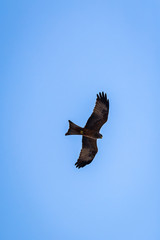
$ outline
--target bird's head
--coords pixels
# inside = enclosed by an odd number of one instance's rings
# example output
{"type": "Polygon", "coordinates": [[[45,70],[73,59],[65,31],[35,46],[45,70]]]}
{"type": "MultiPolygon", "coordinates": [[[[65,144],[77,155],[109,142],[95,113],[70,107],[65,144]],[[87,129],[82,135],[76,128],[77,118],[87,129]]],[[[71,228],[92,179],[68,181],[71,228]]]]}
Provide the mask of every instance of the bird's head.
{"type": "Polygon", "coordinates": [[[100,139],[104,138],[103,137],[102,133],[101,135],[100,133],[100,139]]]}
{"type": "Polygon", "coordinates": [[[103,138],[102,134],[98,133],[96,133],[96,138],[98,139],[102,139],[103,138]]]}

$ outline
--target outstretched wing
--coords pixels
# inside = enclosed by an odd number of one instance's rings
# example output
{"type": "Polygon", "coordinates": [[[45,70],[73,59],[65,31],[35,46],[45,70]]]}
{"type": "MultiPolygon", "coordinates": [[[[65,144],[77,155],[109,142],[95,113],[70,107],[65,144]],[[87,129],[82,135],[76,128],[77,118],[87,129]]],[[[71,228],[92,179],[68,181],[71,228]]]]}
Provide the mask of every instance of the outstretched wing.
{"type": "Polygon", "coordinates": [[[108,101],[106,93],[103,92],[98,94],[97,93],[97,97],[95,106],[92,114],[88,120],[85,126],[85,128],[90,129],[94,129],[95,131],[99,131],[103,124],[107,121],[108,117],[109,109],[109,99],[108,101]]]}
{"type": "Polygon", "coordinates": [[[77,168],[80,168],[85,166],[86,165],[91,163],[95,156],[98,151],[97,144],[97,140],[95,139],[93,139],[86,137],[83,136],[82,139],[82,147],[79,158],[75,164],[77,168]]]}

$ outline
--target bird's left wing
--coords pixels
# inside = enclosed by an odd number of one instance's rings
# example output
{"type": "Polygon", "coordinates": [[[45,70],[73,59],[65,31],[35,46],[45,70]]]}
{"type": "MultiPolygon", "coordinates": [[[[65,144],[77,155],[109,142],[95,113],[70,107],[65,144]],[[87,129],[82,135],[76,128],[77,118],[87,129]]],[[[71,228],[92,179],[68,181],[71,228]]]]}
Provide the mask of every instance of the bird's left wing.
{"type": "Polygon", "coordinates": [[[77,168],[80,168],[85,166],[86,165],[91,163],[95,156],[98,151],[97,145],[97,141],[96,139],[88,138],[83,136],[82,139],[82,148],[80,153],[79,158],[75,164],[77,168]]]}

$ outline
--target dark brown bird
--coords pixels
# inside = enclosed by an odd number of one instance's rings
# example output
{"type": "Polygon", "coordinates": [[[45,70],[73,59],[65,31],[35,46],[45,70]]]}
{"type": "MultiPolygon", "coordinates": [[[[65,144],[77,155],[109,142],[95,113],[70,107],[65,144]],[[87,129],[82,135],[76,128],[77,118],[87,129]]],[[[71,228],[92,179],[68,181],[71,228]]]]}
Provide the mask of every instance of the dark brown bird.
{"type": "Polygon", "coordinates": [[[109,101],[107,97],[106,93],[102,92],[102,93],[97,94],[97,97],[95,106],[92,114],[88,120],[84,128],[82,128],[78,126],[69,120],[69,129],[67,133],[64,135],[82,135],[82,148],[80,153],[79,158],[75,164],[77,168],[80,168],[85,166],[86,165],[91,163],[95,156],[98,151],[97,144],[97,139],[102,139],[102,135],[99,133],[100,129],[103,125],[108,119],[109,107],[109,101]]]}

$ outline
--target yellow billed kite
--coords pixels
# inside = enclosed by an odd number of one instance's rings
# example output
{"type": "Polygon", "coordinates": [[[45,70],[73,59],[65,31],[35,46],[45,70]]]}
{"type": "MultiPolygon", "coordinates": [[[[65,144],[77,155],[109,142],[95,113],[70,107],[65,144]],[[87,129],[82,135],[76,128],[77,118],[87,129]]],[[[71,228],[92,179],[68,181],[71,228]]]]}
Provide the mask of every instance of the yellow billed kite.
{"type": "Polygon", "coordinates": [[[80,168],[85,166],[86,165],[91,163],[95,156],[98,151],[97,144],[97,139],[102,139],[102,135],[99,133],[100,129],[107,120],[108,119],[109,107],[109,101],[107,97],[106,93],[102,92],[102,93],[97,94],[97,97],[95,106],[92,114],[88,120],[84,128],[82,128],[78,126],[69,120],[69,129],[67,133],[64,135],[82,135],[82,148],[80,153],[79,158],[75,164],[77,168],[80,168]]]}

